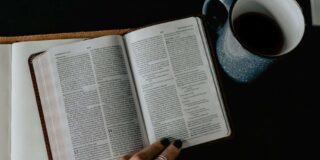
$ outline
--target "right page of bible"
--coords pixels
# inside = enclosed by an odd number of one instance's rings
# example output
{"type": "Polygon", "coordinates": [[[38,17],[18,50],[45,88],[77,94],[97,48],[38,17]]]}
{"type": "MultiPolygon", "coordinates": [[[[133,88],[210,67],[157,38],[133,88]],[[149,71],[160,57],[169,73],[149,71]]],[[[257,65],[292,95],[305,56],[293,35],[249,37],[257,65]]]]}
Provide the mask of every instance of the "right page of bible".
{"type": "Polygon", "coordinates": [[[181,139],[185,141],[183,146],[184,148],[221,138],[231,135],[225,112],[218,83],[216,78],[203,28],[200,18],[194,17],[183,19],[160,24],[137,30],[127,34],[125,38],[129,59],[132,69],[148,135],[149,141],[153,142],[157,139],[163,137],[168,137],[181,139]]]}

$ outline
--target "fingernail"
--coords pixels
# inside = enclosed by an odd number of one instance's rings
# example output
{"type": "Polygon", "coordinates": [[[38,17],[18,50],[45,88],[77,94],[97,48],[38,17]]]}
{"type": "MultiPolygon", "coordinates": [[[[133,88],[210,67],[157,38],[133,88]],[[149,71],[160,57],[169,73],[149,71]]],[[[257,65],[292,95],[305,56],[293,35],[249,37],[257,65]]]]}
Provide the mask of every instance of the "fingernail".
{"type": "Polygon", "coordinates": [[[160,142],[161,142],[162,145],[166,147],[170,144],[170,140],[167,138],[162,138],[160,142]]]}
{"type": "Polygon", "coordinates": [[[182,146],[182,141],[180,140],[175,140],[173,144],[177,149],[180,149],[182,146]]]}

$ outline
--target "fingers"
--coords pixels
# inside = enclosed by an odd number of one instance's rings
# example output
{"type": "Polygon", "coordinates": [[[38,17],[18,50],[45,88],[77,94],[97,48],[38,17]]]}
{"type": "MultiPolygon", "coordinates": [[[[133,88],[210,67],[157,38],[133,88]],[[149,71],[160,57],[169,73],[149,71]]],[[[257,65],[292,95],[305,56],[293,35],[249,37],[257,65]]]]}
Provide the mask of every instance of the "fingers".
{"type": "MultiPolygon", "coordinates": [[[[128,158],[129,156],[131,157],[130,160],[152,160],[158,156],[170,143],[170,140],[166,138],[163,139],[152,144],[138,152],[131,156],[129,155],[124,156],[123,158],[128,158]]],[[[122,160],[126,160],[128,159],[124,159],[122,160]]]]}
{"type": "Polygon", "coordinates": [[[135,151],[131,152],[126,155],[125,155],[119,159],[122,160],[128,160],[135,154],[140,150],[135,151]]]}
{"type": "Polygon", "coordinates": [[[179,154],[181,150],[182,145],[182,141],[180,140],[175,140],[172,144],[167,147],[157,158],[156,160],[175,160],[179,154]]]}
{"type": "Polygon", "coordinates": [[[166,138],[165,138],[161,140],[160,140],[139,151],[132,152],[122,157],[120,160],[175,160],[179,154],[181,150],[182,145],[182,141],[180,140],[176,140],[172,143],[170,145],[170,140],[166,138]]]}

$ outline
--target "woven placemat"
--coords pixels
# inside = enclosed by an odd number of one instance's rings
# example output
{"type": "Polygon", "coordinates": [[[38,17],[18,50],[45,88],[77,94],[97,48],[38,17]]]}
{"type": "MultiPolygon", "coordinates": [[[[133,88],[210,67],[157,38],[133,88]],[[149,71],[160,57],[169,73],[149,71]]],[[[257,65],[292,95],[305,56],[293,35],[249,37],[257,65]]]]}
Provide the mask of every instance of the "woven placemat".
{"type": "Polygon", "coordinates": [[[3,44],[10,44],[15,42],[28,41],[46,40],[59,39],[63,39],[82,38],[92,38],[107,35],[122,35],[126,33],[132,29],[115,29],[114,30],[110,30],[90,31],[76,32],[64,33],[44,34],[35,35],[31,35],[13,36],[0,36],[0,43],[3,44]]]}

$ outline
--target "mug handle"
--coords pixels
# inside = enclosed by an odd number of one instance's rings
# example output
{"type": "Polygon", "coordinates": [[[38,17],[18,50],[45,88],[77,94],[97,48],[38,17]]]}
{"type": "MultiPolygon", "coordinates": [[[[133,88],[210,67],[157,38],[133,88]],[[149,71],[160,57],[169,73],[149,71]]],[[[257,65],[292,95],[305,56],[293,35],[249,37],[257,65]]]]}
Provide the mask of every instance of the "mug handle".
{"type": "Polygon", "coordinates": [[[206,0],[203,5],[202,12],[202,14],[206,16],[208,19],[208,23],[211,28],[212,29],[217,32],[223,25],[227,20],[229,12],[230,7],[234,0],[206,0]]]}

